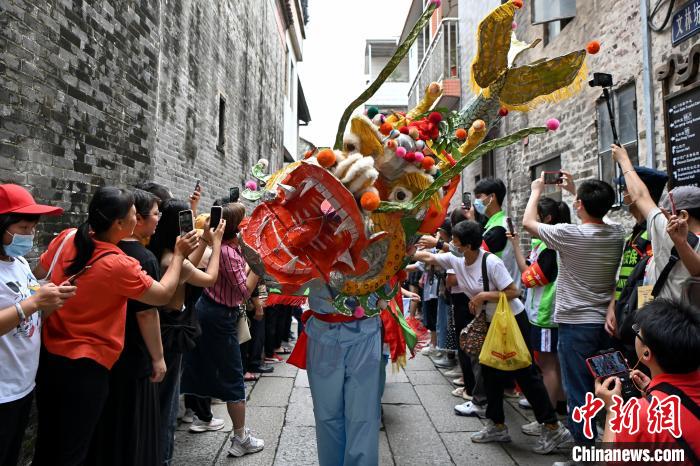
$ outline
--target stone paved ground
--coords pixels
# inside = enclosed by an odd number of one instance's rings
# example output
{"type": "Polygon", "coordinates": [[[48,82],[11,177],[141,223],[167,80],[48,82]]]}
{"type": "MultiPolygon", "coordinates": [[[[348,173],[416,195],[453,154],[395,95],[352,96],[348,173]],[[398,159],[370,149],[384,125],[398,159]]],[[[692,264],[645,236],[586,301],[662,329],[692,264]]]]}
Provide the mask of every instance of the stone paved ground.
{"type": "MultiPolygon", "coordinates": [[[[419,355],[408,362],[406,369],[394,375],[388,367],[386,391],[383,398],[384,428],[380,433],[380,465],[508,465],[547,466],[565,457],[560,453],[541,456],[529,451],[537,439],[522,435],[519,426],[534,419],[531,411],[521,410],[514,401],[506,404],[506,416],[513,442],[509,444],[474,444],[469,439],[469,434],[481,428],[483,421],[476,418],[455,416],[452,408],[460,401],[449,393],[453,387],[448,379],[434,366],[429,358],[419,355]]],[[[223,431],[194,434],[187,432],[187,424],[181,424],[176,435],[175,465],[265,465],[286,466],[317,465],[313,411],[306,372],[284,363],[275,364],[275,373],[262,376],[259,381],[248,385],[249,399],[247,409],[248,424],[266,443],[265,449],[260,453],[240,458],[227,457],[228,438],[231,434],[231,424],[223,404],[212,405],[215,416],[227,420],[223,431]]]]}

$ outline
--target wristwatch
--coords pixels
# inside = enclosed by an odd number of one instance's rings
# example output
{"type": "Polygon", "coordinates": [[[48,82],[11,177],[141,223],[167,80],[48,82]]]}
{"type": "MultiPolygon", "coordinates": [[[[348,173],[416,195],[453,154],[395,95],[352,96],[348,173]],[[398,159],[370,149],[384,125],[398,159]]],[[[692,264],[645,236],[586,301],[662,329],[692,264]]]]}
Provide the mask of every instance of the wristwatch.
{"type": "Polygon", "coordinates": [[[441,251],[444,245],[444,241],[440,239],[439,238],[436,244],[436,248],[441,251]]]}

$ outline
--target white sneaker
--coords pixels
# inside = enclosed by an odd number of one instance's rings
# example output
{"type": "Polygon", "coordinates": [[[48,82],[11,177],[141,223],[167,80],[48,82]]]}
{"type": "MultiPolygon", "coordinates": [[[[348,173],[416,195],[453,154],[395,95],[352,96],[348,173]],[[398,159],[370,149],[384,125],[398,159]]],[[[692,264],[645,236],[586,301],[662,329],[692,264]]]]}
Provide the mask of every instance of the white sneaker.
{"type": "Polygon", "coordinates": [[[231,438],[231,446],[228,451],[229,455],[240,457],[245,455],[258,452],[264,449],[264,440],[254,437],[250,434],[250,430],[246,427],[245,432],[245,438],[241,439],[234,435],[231,438]]]}
{"type": "Polygon", "coordinates": [[[189,423],[187,424],[193,423],[194,419],[194,414],[193,410],[189,409],[186,409],[184,414],[180,420],[184,423],[189,423]]]}
{"type": "Polygon", "coordinates": [[[445,376],[450,378],[455,377],[462,377],[463,375],[461,370],[458,366],[457,368],[449,370],[444,373],[445,376]]]}
{"type": "Polygon", "coordinates": [[[477,443],[504,442],[510,442],[511,438],[508,432],[507,426],[497,427],[493,422],[489,420],[482,430],[474,433],[470,437],[472,442],[477,443]]]}
{"type": "Polygon", "coordinates": [[[435,355],[436,351],[437,351],[435,347],[433,346],[427,346],[421,350],[420,353],[421,355],[426,356],[431,356],[435,355]]]}
{"type": "Polygon", "coordinates": [[[452,395],[461,398],[463,395],[464,391],[464,387],[458,387],[451,392],[452,395]]]}
{"type": "Polygon", "coordinates": [[[482,407],[475,404],[471,401],[464,402],[466,403],[454,406],[455,414],[462,416],[474,416],[484,418],[486,411],[486,406],[482,407]]]}
{"type": "Polygon", "coordinates": [[[209,422],[202,421],[195,417],[195,418],[192,424],[189,428],[189,432],[197,432],[197,433],[209,431],[216,431],[221,430],[224,426],[224,420],[216,418],[212,418],[209,422]]]}
{"type": "Polygon", "coordinates": [[[521,426],[521,430],[525,435],[536,436],[540,436],[542,432],[542,425],[536,420],[532,422],[521,426]]]}
{"type": "Polygon", "coordinates": [[[473,398],[472,396],[468,394],[466,390],[464,390],[462,394],[462,398],[467,401],[471,401],[473,398]]]}
{"type": "Polygon", "coordinates": [[[566,427],[558,421],[557,423],[557,429],[551,430],[543,426],[542,429],[542,433],[539,438],[536,446],[531,450],[534,452],[540,454],[547,454],[551,452],[561,445],[573,443],[573,437],[566,427]]]}
{"type": "Polygon", "coordinates": [[[461,376],[460,378],[454,379],[452,381],[453,384],[457,386],[464,386],[464,380],[461,376]]]}
{"type": "Polygon", "coordinates": [[[524,409],[532,409],[532,407],[529,402],[526,398],[521,398],[518,402],[519,407],[523,408],[524,409]]]}

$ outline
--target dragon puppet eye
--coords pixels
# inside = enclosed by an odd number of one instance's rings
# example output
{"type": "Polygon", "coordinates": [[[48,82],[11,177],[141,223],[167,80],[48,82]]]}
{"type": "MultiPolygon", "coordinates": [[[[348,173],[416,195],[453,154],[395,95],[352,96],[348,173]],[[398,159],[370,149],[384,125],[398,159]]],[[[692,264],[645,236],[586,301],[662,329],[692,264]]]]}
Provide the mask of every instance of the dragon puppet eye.
{"type": "Polygon", "coordinates": [[[406,202],[410,201],[413,197],[412,191],[402,187],[395,187],[391,192],[389,196],[389,200],[394,201],[402,202],[406,202]]]}

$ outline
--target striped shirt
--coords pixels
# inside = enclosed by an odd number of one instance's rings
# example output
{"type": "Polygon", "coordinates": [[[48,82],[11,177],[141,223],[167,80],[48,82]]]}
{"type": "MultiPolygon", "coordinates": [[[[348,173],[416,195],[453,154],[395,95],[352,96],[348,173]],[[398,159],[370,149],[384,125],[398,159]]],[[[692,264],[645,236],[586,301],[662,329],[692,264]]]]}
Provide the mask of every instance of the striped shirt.
{"type": "Polygon", "coordinates": [[[242,302],[250,297],[250,293],[247,288],[246,283],[246,262],[242,254],[240,247],[229,244],[222,244],[221,249],[219,271],[216,283],[204,291],[205,294],[217,303],[230,307],[238,307],[242,302]]]}
{"type": "Polygon", "coordinates": [[[622,225],[600,224],[587,223],[582,225],[566,224],[550,225],[540,224],[538,230],[539,236],[549,248],[556,250],[559,254],[560,264],[557,282],[554,322],[568,324],[604,324],[608,306],[612,298],[625,240],[625,232],[622,225]]]}

